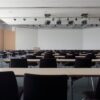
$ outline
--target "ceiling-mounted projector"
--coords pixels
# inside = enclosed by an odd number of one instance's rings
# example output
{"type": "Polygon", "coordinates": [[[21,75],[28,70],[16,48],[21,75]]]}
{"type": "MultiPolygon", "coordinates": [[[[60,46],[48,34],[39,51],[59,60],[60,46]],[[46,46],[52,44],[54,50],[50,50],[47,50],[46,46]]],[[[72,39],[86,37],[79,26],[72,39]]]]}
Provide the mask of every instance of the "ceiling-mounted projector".
{"type": "Polygon", "coordinates": [[[56,22],[57,25],[61,25],[61,23],[62,23],[60,19],[56,22]]]}
{"type": "Polygon", "coordinates": [[[73,25],[74,23],[74,21],[69,21],[68,23],[69,25],[73,25]]]}
{"type": "Polygon", "coordinates": [[[87,13],[83,13],[82,15],[81,13],[81,17],[86,18],[88,17],[88,14],[87,13]]]}
{"type": "Polygon", "coordinates": [[[83,25],[87,25],[87,20],[84,20],[80,23],[83,25]]]}
{"type": "Polygon", "coordinates": [[[47,18],[51,17],[51,14],[45,14],[44,16],[47,18]]]}
{"type": "Polygon", "coordinates": [[[51,21],[50,23],[50,20],[47,20],[45,23],[45,25],[50,25],[51,21]]]}

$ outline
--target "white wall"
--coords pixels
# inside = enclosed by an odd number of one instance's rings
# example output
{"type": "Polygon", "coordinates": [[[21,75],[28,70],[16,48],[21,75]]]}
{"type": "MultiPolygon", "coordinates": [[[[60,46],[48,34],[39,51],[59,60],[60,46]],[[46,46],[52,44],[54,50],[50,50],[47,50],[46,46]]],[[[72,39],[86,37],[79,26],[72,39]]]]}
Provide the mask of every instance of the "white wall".
{"type": "Polygon", "coordinates": [[[37,47],[37,30],[35,29],[21,28],[16,28],[16,48],[17,50],[22,49],[33,49],[33,47],[37,47]]]}
{"type": "Polygon", "coordinates": [[[83,32],[83,49],[100,49],[100,28],[92,28],[88,29],[84,29],[83,32]]]}
{"type": "Polygon", "coordinates": [[[63,49],[84,49],[82,50],[87,49],[85,50],[92,49],[100,49],[100,28],[95,28],[79,29],[37,29],[39,30],[35,29],[21,28],[16,28],[16,47],[17,51],[19,49],[33,49],[33,47],[40,47],[40,49],[60,49],[58,50],[63,49]]]}
{"type": "Polygon", "coordinates": [[[42,49],[82,49],[82,30],[78,29],[39,29],[38,32],[38,47],[40,47],[42,49]]]}

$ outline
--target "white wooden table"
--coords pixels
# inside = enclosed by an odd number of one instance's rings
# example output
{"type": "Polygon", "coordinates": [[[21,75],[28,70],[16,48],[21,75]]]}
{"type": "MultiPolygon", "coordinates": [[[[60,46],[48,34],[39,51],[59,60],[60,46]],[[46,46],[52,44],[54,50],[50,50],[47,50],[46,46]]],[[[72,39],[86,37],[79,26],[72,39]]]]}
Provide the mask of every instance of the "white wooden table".
{"type": "MultiPolygon", "coordinates": [[[[75,59],[56,59],[57,62],[75,62],[75,59]]],[[[41,60],[39,59],[27,59],[28,62],[39,62],[41,60]]],[[[100,59],[92,59],[92,62],[100,62],[100,59]]],[[[6,62],[10,62],[10,59],[2,59],[2,61],[6,62]]]]}
{"type": "Polygon", "coordinates": [[[100,68],[0,68],[0,72],[5,71],[13,71],[14,72],[16,76],[24,76],[25,73],[35,74],[44,75],[60,75],[75,76],[100,76],[100,68]]]}

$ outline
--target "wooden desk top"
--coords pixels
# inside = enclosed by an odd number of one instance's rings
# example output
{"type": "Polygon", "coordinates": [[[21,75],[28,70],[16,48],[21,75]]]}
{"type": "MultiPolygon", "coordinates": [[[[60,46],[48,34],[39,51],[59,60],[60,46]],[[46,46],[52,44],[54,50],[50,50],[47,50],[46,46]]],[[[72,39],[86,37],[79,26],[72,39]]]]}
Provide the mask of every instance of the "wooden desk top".
{"type": "Polygon", "coordinates": [[[99,56],[96,56],[96,58],[100,58],[100,54],[99,56]]]}
{"type": "MultiPolygon", "coordinates": [[[[60,56],[60,54],[59,53],[55,53],[52,55],[56,56],[60,56]]],[[[45,54],[46,53],[42,53],[41,56],[44,56],[45,54]]]]}
{"type": "Polygon", "coordinates": [[[84,54],[80,53],[79,56],[85,56],[89,54],[84,54]]]}
{"type": "MultiPolygon", "coordinates": [[[[56,59],[57,62],[75,62],[75,59],[56,59]]],[[[41,60],[39,59],[27,59],[28,62],[39,62],[41,60]]],[[[92,59],[92,62],[100,62],[100,59],[92,59]]],[[[10,62],[10,59],[3,59],[2,61],[6,62],[10,62]]]]}
{"type": "Polygon", "coordinates": [[[79,56],[75,56],[75,58],[85,58],[87,56],[81,55],[79,56]]]}
{"type": "MultiPolygon", "coordinates": [[[[65,56],[56,55],[55,58],[65,58],[65,56]]],[[[43,58],[45,56],[36,56],[36,58],[43,58]]]]}
{"type": "Polygon", "coordinates": [[[14,72],[16,76],[24,76],[25,73],[35,74],[42,75],[61,75],[76,76],[100,76],[100,68],[0,68],[0,72],[7,71],[13,71],[14,72]]]}

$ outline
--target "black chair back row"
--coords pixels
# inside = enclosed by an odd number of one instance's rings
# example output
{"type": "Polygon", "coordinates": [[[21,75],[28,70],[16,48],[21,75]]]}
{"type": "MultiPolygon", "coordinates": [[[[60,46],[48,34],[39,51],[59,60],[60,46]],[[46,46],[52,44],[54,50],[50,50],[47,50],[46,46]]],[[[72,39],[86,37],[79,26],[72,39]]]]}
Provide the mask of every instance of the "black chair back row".
{"type": "MultiPolygon", "coordinates": [[[[92,66],[92,62],[91,59],[87,58],[76,58],[75,63],[76,64],[72,63],[76,69],[78,67],[88,68],[92,66]]],[[[43,58],[45,59],[41,59],[40,62],[40,68],[56,68],[57,67],[57,63],[55,58],[43,58]]],[[[15,67],[19,68],[17,67],[21,68],[19,67],[25,68],[26,67],[27,69],[28,65],[29,64],[30,64],[33,65],[31,64],[35,65],[33,64],[37,65],[37,62],[36,64],[34,63],[28,63],[27,60],[28,59],[11,59],[10,67],[15,67]]]]}
{"type": "MultiPolygon", "coordinates": [[[[37,75],[29,74],[25,74],[24,79],[24,99],[22,100],[67,100],[67,76],[63,75],[37,75]]],[[[18,87],[17,85],[16,78],[13,72],[0,72],[0,100],[20,100],[18,93],[18,87]]]]}
{"type": "MultiPolygon", "coordinates": [[[[33,66],[38,64],[33,62],[32,64],[31,62],[29,63],[28,64],[27,59],[11,59],[10,66],[11,67],[15,68],[13,67],[21,68],[27,68],[29,64],[30,65],[34,65],[33,66]]],[[[51,68],[56,68],[57,66],[57,64],[56,59],[41,59],[40,62],[40,68],[48,68],[46,67],[51,68]]]]}
{"type": "Polygon", "coordinates": [[[45,59],[54,59],[55,58],[53,54],[49,53],[46,53],[44,56],[45,59]]]}
{"type": "Polygon", "coordinates": [[[90,68],[92,66],[92,62],[91,59],[87,58],[76,58],[74,67],[77,68],[90,68]]]}
{"type": "Polygon", "coordinates": [[[43,68],[57,68],[57,64],[56,59],[41,59],[40,62],[40,66],[38,67],[43,68]]]}
{"type": "Polygon", "coordinates": [[[53,54],[53,53],[49,51],[50,52],[48,52],[44,55],[44,59],[41,59],[40,62],[40,66],[38,67],[43,68],[57,68],[57,64],[56,59],[53,54]]]}
{"type": "Polygon", "coordinates": [[[87,58],[91,59],[95,59],[96,57],[94,53],[89,53],[91,54],[87,54],[86,57],[87,58]]]}
{"type": "Polygon", "coordinates": [[[11,59],[10,66],[10,67],[14,67],[13,68],[15,67],[20,68],[27,68],[28,66],[27,59],[11,59]]]}

